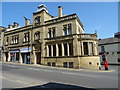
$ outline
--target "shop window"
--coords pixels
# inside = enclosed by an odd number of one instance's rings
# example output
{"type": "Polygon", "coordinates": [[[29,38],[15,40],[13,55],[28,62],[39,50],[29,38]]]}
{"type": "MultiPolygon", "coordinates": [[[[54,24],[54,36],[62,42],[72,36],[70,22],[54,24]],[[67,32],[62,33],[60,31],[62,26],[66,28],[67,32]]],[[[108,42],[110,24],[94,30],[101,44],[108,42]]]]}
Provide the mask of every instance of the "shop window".
{"type": "Polygon", "coordinates": [[[68,49],[67,44],[64,44],[64,55],[67,56],[68,54],[68,49]]]}
{"type": "Polygon", "coordinates": [[[47,62],[47,66],[51,66],[51,62],[47,62]]]}
{"type": "Polygon", "coordinates": [[[73,68],[73,62],[69,62],[69,68],[73,68]]]}
{"type": "Polygon", "coordinates": [[[54,66],[55,68],[56,64],[55,62],[54,62],[52,62],[52,66],[54,66]]]}
{"type": "Polygon", "coordinates": [[[56,56],[56,45],[53,45],[53,56],[56,56]]]}
{"type": "Polygon", "coordinates": [[[71,43],[69,43],[69,54],[72,55],[73,55],[73,44],[71,43]]]}
{"type": "Polygon", "coordinates": [[[35,40],[40,40],[40,32],[38,30],[34,35],[35,40]]]}
{"type": "Polygon", "coordinates": [[[63,67],[66,68],[67,68],[67,62],[63,62],[63,67]]]}
{"type": "Polygon", "coordinates": [[[84,49],[83,47],[84,51],[84,55],[88,55],[88,42],[83,42],[83,45],[84,49]]]}
{"type": "Polygon", "coordinates": [[[49,56],[51,56],[51,45],[48,45],[49,52],[49,56]]]}
{"type": "Polygon", "coordinates": [[[59,56],[62,56],[62,45],[60,44],[58,44],[58,48],[59,56]]]}

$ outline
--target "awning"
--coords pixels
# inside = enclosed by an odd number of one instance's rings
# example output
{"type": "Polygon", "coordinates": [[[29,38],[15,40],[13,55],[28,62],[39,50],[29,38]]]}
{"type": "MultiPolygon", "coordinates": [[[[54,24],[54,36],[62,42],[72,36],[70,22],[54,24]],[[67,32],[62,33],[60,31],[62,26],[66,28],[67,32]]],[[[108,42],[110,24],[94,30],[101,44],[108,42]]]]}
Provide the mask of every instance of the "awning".
{"type": "Polygon", "coordinates": [[[31,52],[31,48],[22,48],[24,49],[20,49],[21,53],[31,52]]]}
{"type": "Polygon", "coordinates": [[[10,50],[10,53],[15,53],[21,51],[18,49],[14,50],[10,50]]]}

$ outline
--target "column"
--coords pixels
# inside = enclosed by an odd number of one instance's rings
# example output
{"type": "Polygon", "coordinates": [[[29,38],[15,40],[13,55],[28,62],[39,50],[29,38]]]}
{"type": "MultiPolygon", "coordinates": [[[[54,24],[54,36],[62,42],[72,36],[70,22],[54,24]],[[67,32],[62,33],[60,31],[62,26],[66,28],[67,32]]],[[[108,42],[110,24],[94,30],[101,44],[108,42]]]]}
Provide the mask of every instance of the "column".
{"type": "Polygon", "coordinates": [[[6,56],[4,52],[3,55],[3,61],[6,62],[6,56]]]}
{"type": "Polygon", "coordinates": [[[21,52],[19,52],[19,63],[22,64],[23,63],[22,58],[21,52]]]}
{"type": "Polygon", "coordinates": [[[88,55],[90,55],[90,50],[91,50],[89,42],[87,42],[88,48],[88,55]]]}
{"type": "Polygon", "coordinates": [[[58,50],[58,44],[56,44],[56,56],[60,56],[58,54],[59,51],[58,50]]]}
{"type": "Polygon", "coordinates": [[[68,56],[70,55],[69,44],[68,42],[67,44],[68,56]]]}
{"type": "Polygon", "coordinates": [[[83,42],[81,42],[81,55],[84,55],[84,49],[83,42]]]}
{"type": "Polygon", "coordinates": [[[53,45],[51,45],[51,56],[53,56],[53,45]]]}
{"type": "Polygon", "coordinates": [[[95,41],[94,43],[94,51],[95,53],[93,54],[98,55],[98,45],[95,41]]]}
{"type": "Polygon", "coordinates": [[[62,56],[64,56],[64,44],[62,42],[62,56]]]}
{"type": "Polygon", "coordinates": [[[48,45],[46,46],[47,52],[47,57],[49,57],[49,50],[48,45]]]}
{"type": "Polygon", "coordinates": [[[10,52],[8,52],[8,62],[10,62],[10,52]]]}
{"type": "Polygon", "coordinates": [[[33,53],[33,61],[34,59],[33,63],[36,64],[37,64],[36,58],[36,54],[34,50],[33,53]]]}

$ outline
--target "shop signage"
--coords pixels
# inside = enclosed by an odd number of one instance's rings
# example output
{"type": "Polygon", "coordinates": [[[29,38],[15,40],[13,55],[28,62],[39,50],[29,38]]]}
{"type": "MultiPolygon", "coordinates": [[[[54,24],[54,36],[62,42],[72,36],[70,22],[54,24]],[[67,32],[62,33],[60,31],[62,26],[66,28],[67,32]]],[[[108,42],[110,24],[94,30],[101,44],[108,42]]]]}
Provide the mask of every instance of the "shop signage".
{"type": "Polygon", "coordinates": [[[31,50],[31,48],[22,48],[24,49],[20,49],[21,53],[30,52],[31,50]]]}
{"type": "Polygon", "coordinates": [[[15,53],[21,51],[18,49],[14,50],[10,50],[10,53],[15,53]]]}

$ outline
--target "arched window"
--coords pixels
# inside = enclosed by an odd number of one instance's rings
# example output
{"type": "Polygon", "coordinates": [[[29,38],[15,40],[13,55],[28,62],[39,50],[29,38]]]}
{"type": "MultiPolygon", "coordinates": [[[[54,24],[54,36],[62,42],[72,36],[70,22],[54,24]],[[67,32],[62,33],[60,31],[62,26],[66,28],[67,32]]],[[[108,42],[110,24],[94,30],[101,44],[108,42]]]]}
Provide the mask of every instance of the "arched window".
{"type": "Polygon", "coordinates": [[[34,40],[39,40],[40,38],[40,32],[38,31],[36,32],[35,32],[34,36],[34,40]]]}
{"type": "Polygon", "coordinates": [[[35,18],[35,23],[40,23],[41,22],[40,17],[41,16],[39,16],[35,18]]]}

